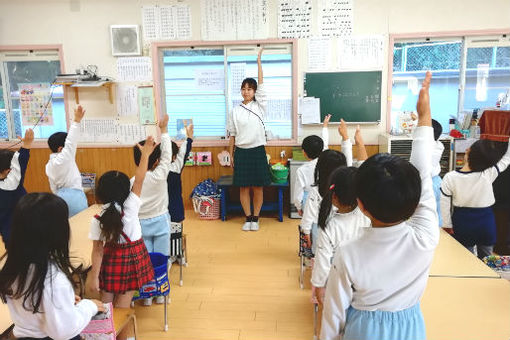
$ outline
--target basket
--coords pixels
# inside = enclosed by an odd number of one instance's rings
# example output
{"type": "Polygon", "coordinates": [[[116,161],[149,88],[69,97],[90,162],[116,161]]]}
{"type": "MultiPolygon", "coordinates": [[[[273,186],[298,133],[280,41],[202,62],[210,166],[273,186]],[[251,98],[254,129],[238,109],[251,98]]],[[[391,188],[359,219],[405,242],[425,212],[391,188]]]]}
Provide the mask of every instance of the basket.
{"type": "Polygon", "coordinates": [[[160,253],[149,253],[149,254],[154,271],[154,279],[150,281],[146,284],[141,287],[139,291],[134,294],[133,300],[150,298],[156,296],[164,296],[169,295],[170,289],[168,278],[168,267],[167,262],[168,258],[164,255],[160,253]]]}
{"type": "Polygon", "coordinates": [[[271,175],[271,179],[273,183],[286,183],[289,173],[289,171],[287,167],[280,166],[279,167],[278,164],[271,166],[270,171],[271,175]]]}
{"type": "Polygon", "coordinates": [[[199,218],[205,220],[212,220],[220,218],[220,196],[193,196],[192,199],[193,205],[195,212],[199,214],[199,218]]]}

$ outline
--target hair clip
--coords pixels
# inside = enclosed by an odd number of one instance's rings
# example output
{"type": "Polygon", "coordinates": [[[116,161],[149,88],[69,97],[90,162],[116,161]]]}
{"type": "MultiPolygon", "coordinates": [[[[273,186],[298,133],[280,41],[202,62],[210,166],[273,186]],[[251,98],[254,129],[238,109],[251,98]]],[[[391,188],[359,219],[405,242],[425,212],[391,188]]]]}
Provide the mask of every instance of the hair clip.
{"type": "Polygon", "coordinates": [[[329,190],[334,190],[335,186],[335,184],[331,184],[329,188],[329,190]]]}

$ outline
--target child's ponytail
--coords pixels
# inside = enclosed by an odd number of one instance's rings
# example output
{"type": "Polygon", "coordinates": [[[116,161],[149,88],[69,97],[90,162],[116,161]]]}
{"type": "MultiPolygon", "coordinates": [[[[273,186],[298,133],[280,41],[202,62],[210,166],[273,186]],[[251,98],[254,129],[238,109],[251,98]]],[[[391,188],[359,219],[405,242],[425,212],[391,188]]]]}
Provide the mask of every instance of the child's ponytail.
{"type": "Polygon", "coordinates": [[[333,192],[332,190],[328,190],[323,197],[323,198],[321,202],[318,220],[318,224],[320,228],[324,231],[326,228],[328,217],[330,216],[332,205],[332,198],[333,192]]]}
{"type": "Polygon", "coordinates": [[[122,215],[122,211],[120,205],[116,202],[111,202],[107,208],[103,210],[102,214],[98,219],[101,225],[102,234],[106,242],[111,242],[118,243],[120,238],[121,232],[123,230],[122,215]]]}

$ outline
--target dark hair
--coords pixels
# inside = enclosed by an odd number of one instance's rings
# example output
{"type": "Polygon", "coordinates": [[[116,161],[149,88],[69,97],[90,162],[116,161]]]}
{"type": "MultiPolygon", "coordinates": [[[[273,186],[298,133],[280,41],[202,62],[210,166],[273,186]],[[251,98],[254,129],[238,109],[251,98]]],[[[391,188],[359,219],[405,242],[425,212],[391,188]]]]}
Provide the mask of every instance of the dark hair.
{"type": "Polygon", "coordinates": [[[70,228],[69,223],[68,207],[65,201],[56,195],[48,193],[29,193],[20,199],[14,210],[11,228],[11,236],[6,248],[7,252],[2,258],[7,257],[4,265],[0,272],[0,296],[4,303],[8,296],[14,299],[23,298],[23,306],[25,310],[38,314],[41,304],[45,281],[50,268],[49,263],[56,265],[65,275],[73,286],[75,286],[72,276],[76,271],[70,262],[69,253],[70,228]]]}
{"type": "Polygon", "coordinates": [[[440,123],[437,120],[433,119],[432,120],[432,125],[434,132],[434,139],[437,141],[441,135],[442,133],[442,127],[440,123]]]}
{"type": "Polygon", "coordinates": [[[324,145],[323,139],[316,135],[310,135],[303,139],[302,145],[302,149],[306,152],[306,154],[310,159],[314,159],[318,157],[321,153],[323,151],[324,145]]]}
{"type": "Polygon", "coordinates": [[[328,183],[329,187],[327,192],[322,198],[318,220],[318,224],[322,230],[326,230],[326,224],[332,208],[332,202],[333,194],[335,194],[339,201],[343,206],[350,207],[354,209],[357,205],[355,186],[355,177],[358,169],[354,167],[349,167],[343,166],[336,169],[329,178],[328,183]],[[335,187],[331,188],[332,184],[335,187]]]}
{"type": "Polygon", "coordinates": [[[319,193],[322,197],[326,194],[329,188],[328,179],[332,172],[337,168],[341,166],[346,166],[347,164],[345,155],[338,151],[329,149],[322,152],[318,158],[317,164],[315,168],[314,175],[314,185],[318,187],[319,193]]]}
{"type": "Polygon", "coordinates": [[[363,204],[365,209],[376,219],[384,223],[395,223],[406,220],[412,216],[415,211],[420,199],[421,191],[421,184],[420,175],[417,169],[410,163],[402,158],[386,153],[380,153],[369,158],[359,167],[356,179],[356,192],[359,199],[363,204]]]}
{"type": "Polygon", "coordinates": [[[51,151],[54,153],[58,152],[58,148],[60,147],[64,147],[67,136],[67,132],[57,132],[53,134],[48,138],[48,145],[51,151]]]}
{"type": "Polygon", "coordinates": [[[0,149],[0,172],[2,172],[6,170],[11,168],[11,164],[14,153],[13,151],[5,149],[0,149]]]}
{"type": "Polygon", "coordinates": [[[172,143],[172,155],[174,159],[177,155],[179,151],[179,147],[177,145],[173,140],[172,143]]]}
{"type": "Polygon", "coordinates": [[[118,171],[108,171],[99,178],[96,189],[96,196],[99,202],[103,204],[110,204],[102,213],[99,218],[102,236],[104,237],[106,242],[118,242],[123,229],[122,216],[122,211],[119,212],[115,207],[115,203],[117,203],[121,206],[121,210],[125,201],[130,193],[130,181],[127,175],[118,171]]]}
{"type": "MultiPolygon", "coordinates": [[[[161,151],[160,144],[158,144],[154,149],[150,156],[149,157],[148,166],[148,170],[151,170],[156,162],[160,159],[161,155],[161,151]]],[[[139,165],[141,156],[141,152],[137,145],[134,145],[133,148],[134,156],[134,160],[137,167],[139,165]]],[[[143,140],[138,143],[138,144],[143,145],[145,144],[145,140],[143,140]]]]}
{"type": "Polygon", "coordinates": [[[498,162],[501,157],[500,153],[498,151],[498,145],[495,141],[485,140],[479,140],[472,144],[468,156],[468,164],[471,170],[471,171],[480,172],[485,170],[493,166],[498,162]]]}
{"type": "Polygon", "coordinates": [[[241,89],[246,85],[248,85],[248,87],[253,89],[255,92],[257,89],[257,81],[253,78],[245,78],[242,83],[241,85],[241,89]]]}

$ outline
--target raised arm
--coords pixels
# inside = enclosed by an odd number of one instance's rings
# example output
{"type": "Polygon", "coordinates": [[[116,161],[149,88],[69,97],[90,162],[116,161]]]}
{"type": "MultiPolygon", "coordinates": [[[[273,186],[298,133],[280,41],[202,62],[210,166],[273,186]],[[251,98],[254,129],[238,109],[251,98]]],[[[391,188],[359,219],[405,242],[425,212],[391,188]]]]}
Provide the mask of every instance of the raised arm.
{"type": "Polygon", "coordinates": [[[75,160],[77,146],[80,130],[80,123],[83,118],[86,111],[85,111],[80,104],[74,111],[74,117],[70,127],[69,132],[66,138],[64,146],[62,150],[53,160],[57,165],[65,164],[71,161],[75,160]]]}
{"type": "Polygon", "coordinates": [[[152,172],[152,175],[154,179],[162,181],[166,181],[171,167],[172,161],[172,147],[171,140],[168,134],[168,116],[165,112],[158,124],[161,134],[161,145],[160,143],[161,151],[161,157],[159,163],[156,167],[152,172]]]}
{"type": "Polygon", "coordinates": [[[186,126],[187,140],[182,143],[177,154],[175,159],[172,163],[170,167],[170,171],[176,173],[181,173],[184,166],[186,160],[191,150],[191,146],[193,141],[193,124],[186,126]]]}
{"type": "Polygon", "coordinates": [[[360,125],[357,125],[356,131],[355,134],[355,142],[358,147],[358,161],[365,161],[368,157],[366,149],[361,133],[360,125]]]}
{"type": "Polygon", "coordinates": [[[148,160],[150,155],[153,151],[156,145],[152,136],[148,136],[143,146],[139,144],[136,145],[141,150],[141,155],[139,164],[135,172],[135,178],[131,190],[135,195],[140,196],[143,184],[147,170],[148,166],[148,160]]]}
{"type": "Polygon", "coordinates": [[[26,171],[28,163],[29,157],[29,150],[31,146],[34,139],[34,133],[32,129],[26,129],[25,138],[17,137],[22,140],[22,146],[19,151],[14,153],[10,166],[11,170],[3,181],[0,181],[0,189],[7,191],[12,191],[17,189],[20,184],[22,184],[22,180],[26,171]]]}
{"type": "Polygon", "coordinates": [[[345,155],[346,159],[347,166],[352,166],[353,159],[352,152],[352,143],[349,138],[348,133],[347,126],[346,122],[342,119],[341,118],[340,124],[338,128],[339,135],[340,135],[342,139],[341,146],[341,152],[345,155]]]}
{"type": "Polygon", "coordinates": [[[414,133],[412,145],[411,162],[419,171],[421,179],[421,193],[420,200],[414,213],[407,223],[413,228],[416,237],[417,245],[421,247],[425,250],[430,250],[436,248],[439,238],[438,218],[435,199],[433,191],[431,173],[431,155],[433,140],[433,132],[431,118],[429,91],[432,74],[428,71],[419,94],[417,105],[418,116],[418,125],[414,133]]]}
{"type": "Polygon", "coordinates": [[[510,139],[509,141],[506,152],[503,156],[497,163],[496,165],[484,171],[483,173],[488,175],[492,181],[495,181],[497,177],[501,172],[505,171],[510,164],[510,139]]]}
{"type": "Polygon", "coordinates": [[[331,118],[331,114],[327,114],[324,119],[323,123],[322,132],[322,137],[324,144],[323,150],[325,150],[329,149],[329,133],[328,126],[331,118]]]}
{"type": "Polygon", "coordinates": [[[263,71],[262,67],[261,58],[263,50],[261,47],[258,53],[257,63],[258,65],[258,85],[262,85],[263,83],[263,71]]]}

